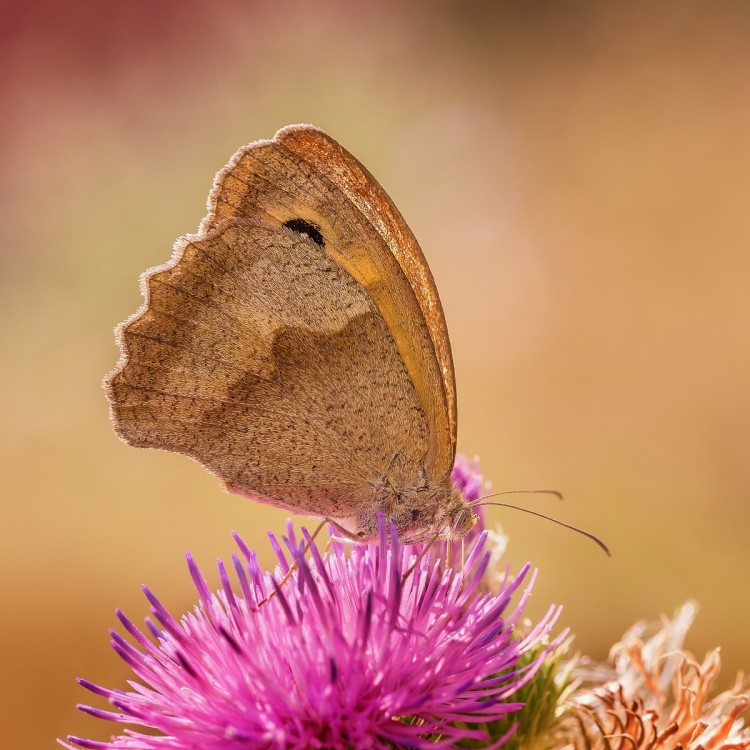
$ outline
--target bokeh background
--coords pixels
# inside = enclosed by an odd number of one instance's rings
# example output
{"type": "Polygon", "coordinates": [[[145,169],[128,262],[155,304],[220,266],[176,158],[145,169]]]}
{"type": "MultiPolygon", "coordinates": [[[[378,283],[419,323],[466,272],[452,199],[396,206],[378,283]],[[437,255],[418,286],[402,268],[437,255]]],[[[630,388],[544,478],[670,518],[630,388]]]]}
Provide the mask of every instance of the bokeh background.
{"type": "Polygon", "coordinates": [[[442,295],[454,348],[459,394],[459,449],[480,456],[495,489],[556,487],[567,496],[562,504],[537,496],[523,502],[601,535],[614,550],[611,560],[578,535],[513,511],[490,512],[511,536],[507,557],[515,567],[529,558],[541,569],[531,613],[559,601],[580,650],[599,658],[634,620],[671,612],[689,597],[702,606],[688,645],[699,655],[721,644],[727,685],[738,668],[750,668],[749,525],[750,515],[750,6],[745,2],[582,3],[508,2],[194,2],[6,2],[0,15],[0,159],[0,297],[3,496],[1,529],[3,745],[42,749],[69,732],[105,739],[114,728],[78,714],[73,705],[90,697],[73,681],[78,674],[114,687],[128,675],[107,644],[117,605],[139,620],[148,611],[138,588],[145,581],[179,613],[195,600],[182,555],[189,547],[208,571],[232,549],[230,530],[238,529],[270,563],[265,530],[281,530],[286,515],[224,494],[216,480],[184,457],[126,447],[111,431],[99,380],[118,358],[110,329],[139,306],[138,273],[167,259],[174,239],[197,228],[214,173],[242,143],[271,135],[287,122],[313,122],[328,131],[363,161],[386,187],[422,243],[442,295]]]}

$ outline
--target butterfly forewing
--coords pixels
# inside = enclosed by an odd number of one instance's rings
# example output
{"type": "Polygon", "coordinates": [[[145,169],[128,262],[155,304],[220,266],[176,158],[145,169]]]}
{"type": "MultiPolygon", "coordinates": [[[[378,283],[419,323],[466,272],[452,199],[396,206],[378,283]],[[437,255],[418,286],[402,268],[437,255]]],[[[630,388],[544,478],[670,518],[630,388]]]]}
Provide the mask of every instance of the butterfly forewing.
{"type": "MultiPolygon", "coordinates": [[[[293,126],[281,129],[274,139],[328,176],[378,231],[396,260],[414,293],[437,360],[442,381],[443,413],[439,410],[435,417],[439,420],[447,416],[450,448],[450,469],[455,457],[457,418],[455,377],[449,337],[442,307],[431,271],[414,235],[396,206],[374,176],[351,154],[336,141],[321,130],[311,126],[293,126]]],[[[425,372],[423,380],[429,381],[433,372],[425,372]]]]}

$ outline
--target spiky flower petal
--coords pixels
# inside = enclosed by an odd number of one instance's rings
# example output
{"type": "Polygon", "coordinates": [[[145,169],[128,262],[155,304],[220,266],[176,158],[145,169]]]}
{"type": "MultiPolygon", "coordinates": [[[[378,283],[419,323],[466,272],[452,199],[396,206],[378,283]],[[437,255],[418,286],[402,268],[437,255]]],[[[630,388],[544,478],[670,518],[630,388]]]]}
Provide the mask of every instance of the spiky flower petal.
{"type": "Polygon", "coordinates": [[[501,745],[505,737],[490,741],[484,725],[499,721],[522,705],[515,696],[528,683],[563,636],[548,644],[546,638],[560,610],[552,606],[540,622],[520,635],[516,627],[536,574],[527,565],[494,593],[484,593],[479,585],[489,562],[485,533],[476,540],[461,570],[447,568],[428,556],[417,559],[414,548],[399,546],[395,532],[381,524],[379,544],[350,548],[336,542],[325,555],[312,544],[306,556],[290,525],[285,551],[272,537],[279,562],[275,577],[261,571],[255,556],[237,536],[240,553],[231,558],[239,586],[233,589],[224,564],[218,564],[222,590],[213,594],[190,556],[187,563],[201,600],[193,612],[176,621],[153,594],[146,589],[154,621],[148,623],[149,637],[120,612],[119,618],[130,639],[113,632],[113,647],[138,676],[124,692],[83,682],[84,686],[111,701],[114,712],[82,707],[95,716],[147,729],[130,729],[108,743],[72,737],[64,745],[69,748],[152,750],[205,750],[327,748],[436,748],[471,740],[501,745]],[[279,588],[277,582],[295,564],[290,582],[279,588]],[[521,600],[512,608],[511,599],[518,591],[521,600]]]}

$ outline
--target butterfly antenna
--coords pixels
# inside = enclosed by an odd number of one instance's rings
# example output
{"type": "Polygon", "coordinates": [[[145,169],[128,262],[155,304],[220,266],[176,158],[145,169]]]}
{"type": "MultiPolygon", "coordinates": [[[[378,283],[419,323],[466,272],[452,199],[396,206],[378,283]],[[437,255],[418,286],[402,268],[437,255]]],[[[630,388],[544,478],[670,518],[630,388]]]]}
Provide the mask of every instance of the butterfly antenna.
{"type": "MultiPolygon", "coordinates": [[[[580,528],[567,523],[539,512],[511,504],[502,502],[483,502],[482,500],[471,503],[471,507],[486,506],[494,506],[510,508],[524,512],[541,518],[576,532],[588,538],[598,545],[608,556],[612,556],[609,548],[596,536],[580,528]]],[[[561,495],[554,491],[548,491],[554,494],[561,495]]],[[[506,493],[496,493],[500,495],[506,493]]]]}
{"type": "Polygon", "coordinates": [[[477,499],[477,500],[469,504],[473,506],[476,505],[484,504],[484,501],[496,497],[512,494],[543,494],[552,495],[561,500],[563,499],[562,493],[553,489],[519,489],[515,490],[507,490],[495,492],[477,499]]]}

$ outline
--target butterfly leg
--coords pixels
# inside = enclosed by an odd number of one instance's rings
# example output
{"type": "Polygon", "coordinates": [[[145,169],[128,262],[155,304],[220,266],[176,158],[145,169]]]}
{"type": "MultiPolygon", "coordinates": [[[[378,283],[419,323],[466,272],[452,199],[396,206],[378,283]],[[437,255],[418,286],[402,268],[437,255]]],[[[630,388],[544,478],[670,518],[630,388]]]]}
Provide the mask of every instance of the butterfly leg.
{"type": "Polygon", "coordinates": [[[376,497],[380,498],[394,494],[395,490],[389,477],[390,472],[396,460],[401,452],[401,448],[393,453],[384,470],[377,479],[370,483],[373,488],[373,491],[376,497]]]}
{"type": "Polygon", "coordinates": [[[395,461],[400,454],[402,449],[397,449],[399,450],[395,451],[388,464],[383,474],[386,479],[395,461]]]}
{"type": "Polygon", "coordinates": [[[460,552],[458,562],[458,569],[463,571],[465,567],[466,551],[465,537],[462,537],[458,540],[451,540],[449,537],[446,541],[445,564],[447,569],[454,565],[453,557],[454,558],[455,553],[460,552]],[[455,551],[454,546],[458,544],[460,545],[459,549],[455,551]]]}
{"type": "MultiPolygon", "coordinates": [[[[266,597],[257,603],[257,609],[263,606],[275,596],[290,579],[299,566],[295,560],[274,590],[266,597]]],[[[302,557],[307,553],[316,538],[325,525],[330,522],[329,519],[323,519],[318,525],[311,536],[306,542],[302,550],[302,557]]]]}
{"type": "Polygon", "coordinates": [[[431,547],[440,536],[436,534],[432,534],[430,538],[419,553],[412,564],[402,576],[401,580],[401,584],[403,584],[413,572],[428,552],[431,547]]]}
{"type": "Polygon", "coordinates": [[[328,518],[324,521],[332,526],[333,526],[340,535],[348,540],[353,542],[362,543],[365,535],[361,532],[358,534],[351,531],[332,519],[328,518]]]}

